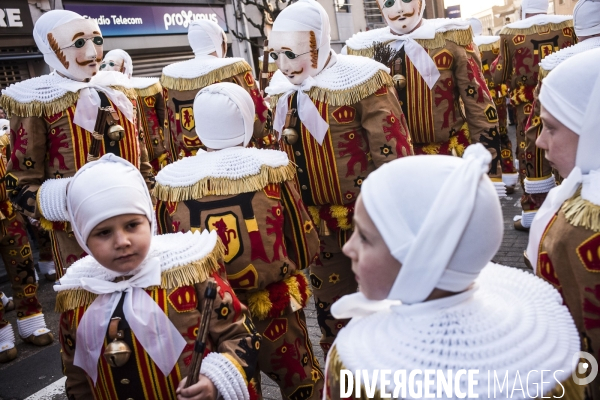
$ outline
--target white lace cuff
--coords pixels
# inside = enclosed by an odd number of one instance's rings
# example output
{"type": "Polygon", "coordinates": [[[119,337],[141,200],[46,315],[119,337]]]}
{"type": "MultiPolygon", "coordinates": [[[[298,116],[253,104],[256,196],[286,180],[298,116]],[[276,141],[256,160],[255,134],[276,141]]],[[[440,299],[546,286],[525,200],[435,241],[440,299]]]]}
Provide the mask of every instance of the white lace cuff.
{"type": "Polygon", "coordinates": [[[46,326],[44,315],[40,313],[34,316],[28,317],[24,319],[17,319],[17,323],[19,334],[22,338],[26,338],[32,335],[39,336],[48,332],[49,331],[46,326]]]}
{"type": "Polygon", "coordinates": [[[537,212],[537,210],[535,211],[522,212],[521,223],[522,226],[526,228],[530,228],[534,218],[537,212]]]}
{"type": "Polygon", "coordinates": [[[207,355],[203,360],[200,373],[208,377],[213,383],[224,400],[249,400],[249,394],[246,381],[233,363],[221,354],[213,352],[207,355]]]}
{"type": "Polygon", "coordinates": [[[494,181],[493,183],[499,198],[506,197],[507,193],[506,192],[506,186],[504,182],[496,182],[494,181]]]}
{"type": "Polygon", "coordinates": [[[546,193],[556,186],[556,182],[553,174],[549,177],[541,180],[531,180],[527,178],[524,179],[525,192],[531,194],[539,194],[546,193]]]}
{"type": "Polygon", "coordinates": [[[518,180],[518,173],[504,173],[503,171],[502,175],[502,179],[506,186],[514,186],[517,184],[518,180]]]}
{"type": "Polygon", "coordinates": [[[0,330],[0,352],[2,352],[14,348],[15,344],[15,337],[12,325],[8,324],[8,325],[1,329],[0,330]]]}
{"type": "Polygon", "coordinates": [[[38,198],[40,207],[40,211],[44,218],[50,221],[56,222],[69,221],[66,203],[67,186],[71,179],[72,178],[63,178],[61,179],[52,179],[46,180],[40,188],[38,194],[38,198]]]}

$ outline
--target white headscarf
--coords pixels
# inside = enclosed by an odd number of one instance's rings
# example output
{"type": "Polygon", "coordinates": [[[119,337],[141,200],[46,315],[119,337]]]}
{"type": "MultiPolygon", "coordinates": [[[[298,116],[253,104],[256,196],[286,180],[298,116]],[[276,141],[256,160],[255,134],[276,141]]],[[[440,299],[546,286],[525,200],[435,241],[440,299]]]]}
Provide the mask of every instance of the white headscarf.
{"type": "Polygon", "coordinates": [[[299,0],[284,9],[277,17],[273,24],[272,32],[282,31],[285,32],[314,31],[317,40],[318,54],[318,73],[324,68],[330,54],[330,27],[329,18],[324,8],[316,0],[299,0]]]}
{"type": "Polygon", "coordinates": [[[523,0],[521,4],[522,14],[522,19],[526,19],[526,14],[548,13],[548,0],[523,0]]]}
{"type": "Polygon", "coordinates": [[[483,27],[482,23],[479,19],[475,18],[469,18],[467,20],[471,26],[474,36],[481,36],[483,32],[483,27]]]}
{"type": "Polygon", "coordinates": [[[197,121],[202,121],[201,125],[196,127],[196,132],[203,144],[212,149],[222,149],[239,145],[247,146],[252,137],[255,111],[255,107],[252,99],[248,92],[238,85],[231,83],[217,83],[204,88],[196,95],[193,105],[194,116],[197,121]]]}
{"type": "Polygon", "coordinates": [[[210,54],[216,52],[218,58],[224,57],[222,48],[222,44],[227,42],[227,39],[223,30],[218,24],[212,21],[199,19],[190,23],[188,30],[188,40],[196,57],[210,54]]]}
{"type": "Polygon", "coordinates": [[[590,36],[600,34],[600,0],[579,0],[575,7],[573,14],[575,31],[577,36],[590,36]]]}
{"type": "Polygon", "coordinates": [[[600,147],[600,135],[597,130],[600,125],[600,113],[597,108],[600,103],[600,71],[597,66],[600,62],[600,49],[593,49],[574,56],[558,65],[544,80],[539,98],[542,105],[551,115],[579,136],[575,167],[561,185],[551,190],[535,217],[531,227],[527,254],[535,270],[537,265],[539,246],[544,232],[549,222],[565,201],[572,197],[582,183],[582,198],[600,205],[600,172],[600,158],[598,154],[600,147]]]}
{"type": "Polygon", "coordinates": [[[125,51],[121,49],[115,49],[110,51],[104,56],[104,60],[108,60],[114,58],[118,58],[123,60],[124,73],[128,78],[132,78],[133,69],[132,60],[129,54],[125,51]]]}
{"type": "Polygon", "coordinates": [[[100,223],[115,216],[126,214],[138,214],[145,215],[152,224],[152,232],[154,232],[153,209],[152,201],[145,182],[139,170],[131,163],[113,154],[106,154],[97,161],[85,164],[74,176],[68,186],[66,202],[68,215],[76,238],[80,246],[89,254],[92,254],[86,244],[91,231],[100,223]]]}
{"type": "MultiPolygon", "coordinates": [[[[44,59],[47,64],[65,76],[73,79],[71,75],[58,58],[48,42],[47,35],[55,28],[68,23],[74,20],[85,19],[84,17],[74,12],[65,10],[53,10],[43,14],[35,23],[33,34],[37,47],[44,56],[44,59]]],[[[90,22],[96,24],[97,29],[100,33],[100,29],[93,18],[90,22]]]]}

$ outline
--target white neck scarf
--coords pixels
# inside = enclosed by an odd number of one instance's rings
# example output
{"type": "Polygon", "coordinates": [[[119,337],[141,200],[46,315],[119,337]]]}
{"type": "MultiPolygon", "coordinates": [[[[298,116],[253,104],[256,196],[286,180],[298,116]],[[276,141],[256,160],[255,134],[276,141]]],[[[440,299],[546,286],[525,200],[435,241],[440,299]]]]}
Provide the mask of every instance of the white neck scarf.
{"type": "Polygon", "coordinates": [[[544,233],[550,221],[565,201],[572,197],[583,182],[582,197],[600,204],[598,200],[600,196],[598,182],[600,178],[600,158],[597,153],[600,148],[600,136],[597,131],[600,124],[600,114],[597,109],[600,102],[600,76],[597,66],[600,61],[600,49],[594,49],[574,56],[560,64],[544,79],[539,99],[543,107],[553,116],[579,136],[575,167],[561,185],[551,190],[535,217],[531,226],[527,254],[535,272],[536,271],[540,244],[544,233]]]}

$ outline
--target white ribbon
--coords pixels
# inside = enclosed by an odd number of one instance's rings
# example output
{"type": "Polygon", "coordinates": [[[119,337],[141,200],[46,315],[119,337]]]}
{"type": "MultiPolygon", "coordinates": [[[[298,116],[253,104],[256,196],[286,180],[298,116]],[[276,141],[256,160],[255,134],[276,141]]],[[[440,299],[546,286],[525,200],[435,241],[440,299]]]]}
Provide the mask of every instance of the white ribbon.
{"type": "Polygon", "coordinates": [[[410,36],[406,34],[406,36],[401,37],[391,44],[391,47],[398,51],[403,47],[404,47],[406,54],[425,81],[431,90],[436,83],[441,75],[436,65],[425,49],[410,36]]]}
{"type": "Polygon", "coordinates": [[[73,364],[80,367],[90,376],[95,385],[97,378],[97,367],[101,349],[105,338],[110,320],[118,304],[123,291],[125,294],[123,308],[124,316],[139,342],[165,376],[170,373],[180,356],[186,344],[185,340],[163,311],[143,289],[148,287],[160,285],[161,281],[160,259],[152,258],[144,263],[142,269],[130,279],[118,282],[110,282],[93,278],[80,278],[81,285],[85,290],[99,295],[89,307],[82,318],[77,330],[77,345],[73,364]]]}
{"type": "Polygon", "coordinates": [[[274,129],[279,132],[280,136],[283,130],[288,109],[288,100],[291,95],[298,92],[297,101],[297,105],[298,115],[301,121],[321,146],[325,136],[329,129],[329,125],[322,117],[314,103],[306,93],[317,83],[313,77],[309,77],[300,85],[289,84],[284,93],[278,101],[277,106],[276,114],[274,122],[274,129]]]}

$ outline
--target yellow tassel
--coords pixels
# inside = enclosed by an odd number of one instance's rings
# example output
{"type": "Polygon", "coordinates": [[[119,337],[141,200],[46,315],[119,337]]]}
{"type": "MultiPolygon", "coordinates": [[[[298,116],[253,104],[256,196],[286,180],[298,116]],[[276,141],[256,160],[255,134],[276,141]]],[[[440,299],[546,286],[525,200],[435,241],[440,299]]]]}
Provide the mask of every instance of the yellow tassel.
{"type": "Polygon", "coordinates": [[[496,42],[488,44],[483,44],[479,46],[478,47],[480,52],[491,51],[498,50],[500,45],[500,40],[496,41],[496,42]]]}
{"type": "Polygon", "coordinates": [[[22,103],[6,95],[0,96],[0,105],[5,111],[9,118],[13,116],[24,117],[40,117],[44,115],[53,115],[63,111],[75,104],[79,97],[78,93],[67,92],[66,94],[59,98],[46,103],[38,101],[37,100],[29,103],[22,103]]]}
{"type": "Polygon", "coordinates": [[[159,93],[162,93],[162,87],[160,83],[161,82],[157,82],[152,85],[146,88],[140,89],[135,89],[136,92],[138,96],[142,97],[146,97],[153,96],[159,93]]]}
{"type": "Polygon", "coordinates": [[[600,206],[599,206],[584,199],[581,196],[580,189],[574,196],[563,204],[562,209],[568,222],[575,227],[581,227],[596,232],[600,232],[600,206]]]}
{"type": "Polygon", "coordinates": [[[291,161],[288,165],[275,168],[263,165],[258,174],[238,179],[220,178],[204,178],[197,182],[189,186],[179,187],[173,187],[156,183],[153,194],[158,199],[164,201],[178,202],[199,199],[211,195],[231,195],[243,193],[254,192],[262,189],[269,184],[281,183],[293,179],[295,172],[295,168],[291,161]]]}
{"type": "Polygon", "coordinates": [[[552,23],[541,25],[534,25],[528,28],[523,28],[521,29],[517,28],[505,27],[500,31],[500,35],[508,35],[512,36],[517,35],[526,35],[541,34],[548,33],[548,30],[553,31],[561,30],[565,28],[573,28],[573,20],[572,19],[556,24],[557,23],[552,23]]]}
{"type": "Polygon", "coordinates": [[[45,218],[43,217],[41,217],[39,221],[40,221],[40,226],[43,230],[48,231],[52,231],[53,229],[53,223],[45,218]]]}
{"type": "Polygon", "coordinates": [[[501,91],[501,93],[504,98],[508,93],[508,86],[506,84],[502,84],[500,85],[501,91]]]}
{"type": "Polygon", "coordinates": [[[330,212],[331,216],[337,220],[339,228],[342,230],[348,230],[352,229],[351,223],[348,219],[348,211],[347,207],[338,205],[332,205],[330,208],[330,212]]]}
{"type": "Polygon", "coordinates": [[[202,76],[190,79],[169,77],[163,74],[160,81],[163,87],[173,90],[183,91],[201,89],[212,84],[245,72],[252,71],[250,66],[246,61],[242,60],[215,70],[202,76]]]}
{"type": "Polygon", "coordinates": [[[301,294],[299,287],[299,284],[298,280],[302,280],[305,284],[307,292],[307,296],[306,299],[310,298],[312,294],[310,290],[310,286],[307,281],[305,275],[300,271],[294,271],[285,281],[288,287],[289,294],[300,304],[304,307],[306,304],[306,300],[303,300],[301,294]]]}
{"type": "Polygon", "coordinates": [[[248,299],[248,308],[253,318],[257,318],[258,320],[262,320],[267,317],[272,307],[272,304],[269,298],[269,292],[266,290],[261,290],[251,295],[248,299]]]}
{"type": "Polygon", "coordinates": [[[315,226],[319,226],[321,218],[320,217],[319,212],[319,208],[315,206],[309,206],[307,207],[313,223],[315,226]]]}

